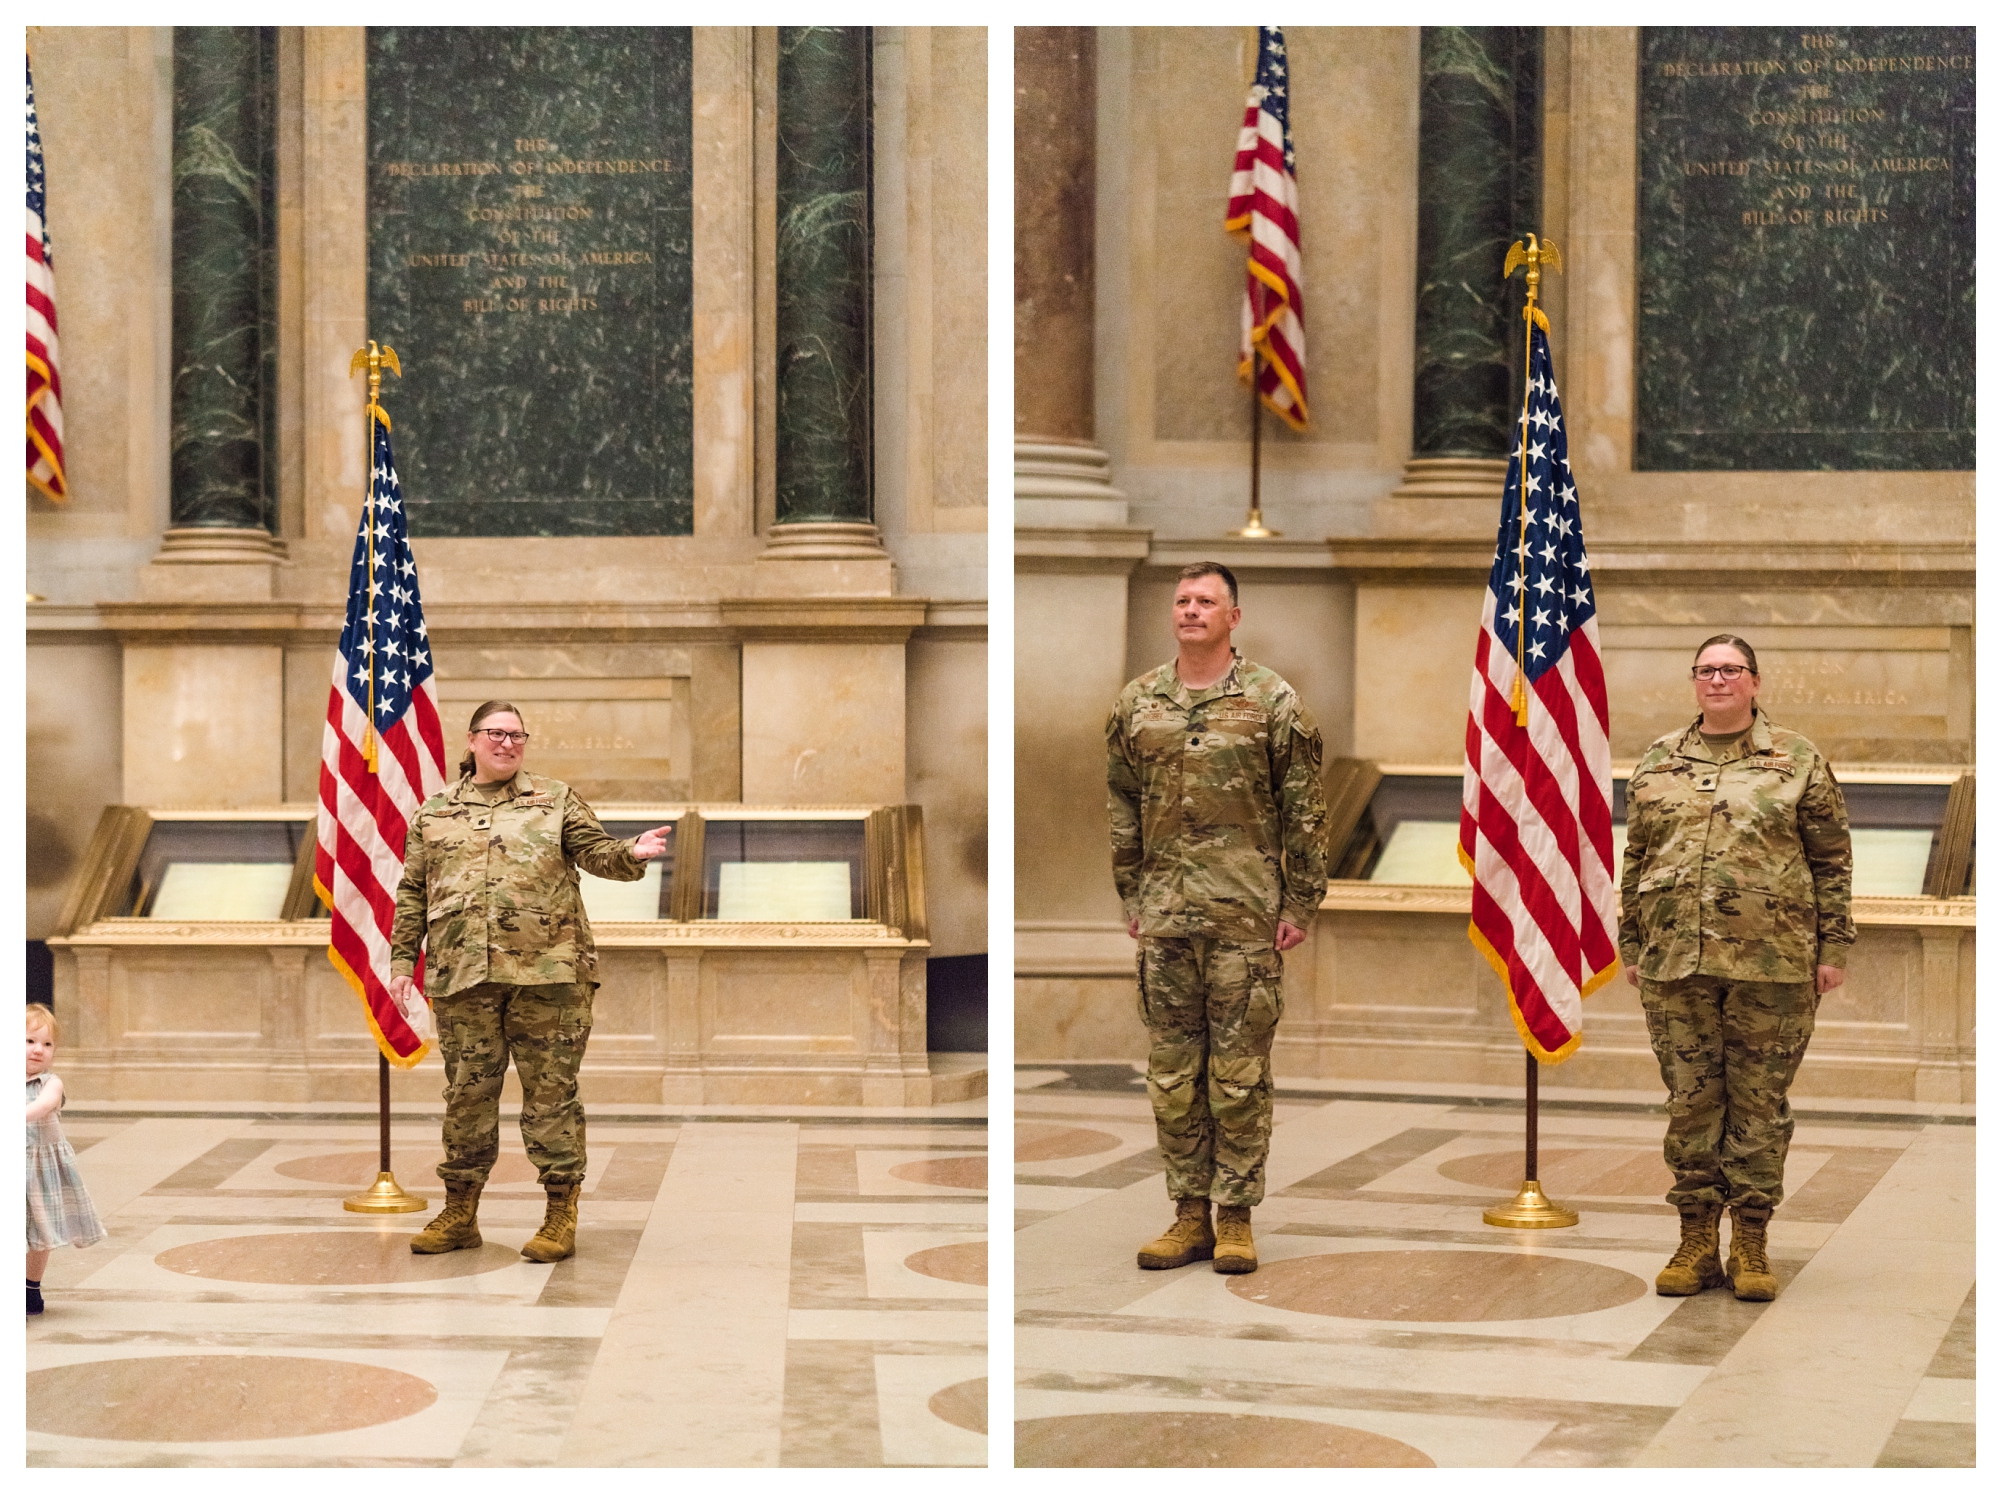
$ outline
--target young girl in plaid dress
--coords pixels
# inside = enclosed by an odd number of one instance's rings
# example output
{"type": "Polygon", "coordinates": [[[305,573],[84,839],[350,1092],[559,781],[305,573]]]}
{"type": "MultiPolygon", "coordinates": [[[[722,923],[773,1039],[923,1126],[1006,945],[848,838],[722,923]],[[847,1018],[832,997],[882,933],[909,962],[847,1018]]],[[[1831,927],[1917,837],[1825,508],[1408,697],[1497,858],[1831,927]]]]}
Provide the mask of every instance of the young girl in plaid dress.
{"type": "Polygon", "coordinates": [[[42,1313],[41,1279],[52,1249],[58,1245],[89,1246],[107,1237],[76,1168],[75,1153],[63,1134],[58,1114],[65,1098],[61,1080],[50,1071],[59,1030],[52,1010],[33,1002],[26,1007],[27,1078],[26,1187],[26,1279],[27,1314],[42,1313]]]}

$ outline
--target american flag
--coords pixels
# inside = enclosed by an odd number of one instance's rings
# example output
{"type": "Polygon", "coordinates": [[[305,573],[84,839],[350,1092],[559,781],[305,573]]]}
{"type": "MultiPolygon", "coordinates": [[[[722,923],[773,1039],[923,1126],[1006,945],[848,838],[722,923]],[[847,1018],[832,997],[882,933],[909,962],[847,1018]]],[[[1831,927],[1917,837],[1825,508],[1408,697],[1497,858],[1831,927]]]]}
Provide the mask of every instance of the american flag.
{"type": "Polygon", "coordinates": [[[26,479],[50,498],[61,502],[68,497],[63,462],[61,395],[52,247],[46,227],[45,169],[34,100],[31,60],[26,75],[26,479]]]}
{"type": "Polygon", "coordinates": [[[1246,293],[1242,308],[1239,376],[1247,381],[1256,376],[1263,404],[1298,431],[1308,426],[1303,312],[1300,289],[1301,257],[1295,155],[1290,136],[1286,53],[1282,27],[1261,27],[1258,66],[1241,127],[1226,211],[1226,230],[1244,237],[1248,248],[1246,293]]]}
{"type": "Polygon", "coordinates": [[[1471,939],[1503,978],[1524,1044],[1543,1062],[1562,1061],[1582,1037],[1582,1000],[1616,973],[1617,885],[1613,868],[1607,695],[1597,635],[1595,602],[1547,340],[1541,327],[1533,327],[1525,430],[1506,477],[1497,545],[1477,641],[1467,733],[1459,855],[1474,879],[1471,939]],[[1525,516],[1521,471],[1526,454],[1528,499],[1525,516]],[[1515,709],[1520,678],[1523,722],[1515,709]]]}
{"type": "Polygon", "coordinates": [[[334,670],[323,742],[314,887],[331,912],[330,959],[359,994],[382,1052],[392,1063],[409,1068],[427,1051],[388,993],[395,894],[401,875],[407,825],[421,804],[445,785],[444,749],[429,647],[387,420],[371,414],[374,453],[369,491],[355,545],[347,612],[334,670]]]}

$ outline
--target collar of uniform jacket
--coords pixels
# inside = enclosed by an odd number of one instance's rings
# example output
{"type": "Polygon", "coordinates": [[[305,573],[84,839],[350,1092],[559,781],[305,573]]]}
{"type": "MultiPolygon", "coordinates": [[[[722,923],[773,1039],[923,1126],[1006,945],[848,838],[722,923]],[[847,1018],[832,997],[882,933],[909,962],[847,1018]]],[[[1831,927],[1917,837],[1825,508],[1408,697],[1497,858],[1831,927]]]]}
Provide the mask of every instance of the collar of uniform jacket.
{"type": "MultiPolygon", "coordinates": [[[[546,792],[525,769],[518,769],[515,775],[507,782],[508,794],[496,803],[508,803],[518,798],[537,795],[546,792]]],[[[482,798],[471,774],[463,774],[452,789],[449,796],[454,802],[483,804],[489,802],[482,798]]]]}
{"type": "Polygon", "coordinates": [[[1244,662],[1240,651],[1233,646],[1231,667],[1221,679],[1200,690],[1193,690],[1179,677],[1176,660],[1170,660],[1157,673],[1150,693],[1165,697],[1184,707],[1215,698],[1244,693],[1239,677],[1239,671],[1244,662]]]}
{"type": "Polygon", "coordinates": [[[1691,722],[1676,745],[1676,755],[1697,760],[1721,764],[1743,757],[1770,757],[1776,755],[1768,715],[1761,709],[1754,705],[1754,718],[1749,734],[1722,750],[1724,755],[1703,739],[1701,714],[1691,722]]]}

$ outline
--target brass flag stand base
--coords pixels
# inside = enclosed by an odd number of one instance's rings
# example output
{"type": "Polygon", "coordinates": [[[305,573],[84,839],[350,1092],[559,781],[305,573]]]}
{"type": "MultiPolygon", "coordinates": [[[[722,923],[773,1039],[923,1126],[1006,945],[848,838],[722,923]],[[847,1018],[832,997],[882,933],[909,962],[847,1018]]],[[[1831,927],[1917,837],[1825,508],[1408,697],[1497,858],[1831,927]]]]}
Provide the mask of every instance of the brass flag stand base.
{"type": "Polygon", "coordinates": [[[375,1214],[399,1214],[422,1211],[430,1207],[426,1199],[405,1192],[396,1181],[391,1171],[381,1171],[373,1185],[364,1192],[344,1199],[343,1208],[351,1212],[375,1214]]]}
{"type": "Polygon", "coordinates": [[[1263,521],[1261,509],[1254,507],[1249,510],[1246,527],[1229,532],[1231,537],[1251,539],[1277,538],[1282,537],[1279,531],[1272,530],[1266,527],[1263,521]]]}
{"type": "Polygon", "coordinates": [[[391,1167],[389,1066],[386,1057],[379,1053],[379,1169],[375,1182],[364,1192],[344,1199],[343,1207],[346,1211],[369,1214],[399,1214],[422,1211],[430,1207],[426,1199],[406,1192],[396,1182],[391,1167]]]}
{"type": "Polygon", "coordinates": [[[1484,1210],[1483,1222],[1495,1226],[1517,1228],[1545,1228],[1577,1225],[1579,1217],[1575,1210],[1553,1202],[1545,1196],[1538,1181],[1532,1178],[1524,1181],[1519,1192],[1508,1203],[1484,1210]]]}
{"type": "Polygon", "coordinates": [[[1537,1178],[1537,1097],[1538,1065],[1533,1053],[1526,1052],[1526,1112],[1525,1179],[1516,1195],[1508,1203],[1484,1210],[1483,1219],[1487,1225],[1508,1228],[1546,1228],[1574,1226],[1580,1221],[1577,1211],[1547,1199],[1537,1178]]]}

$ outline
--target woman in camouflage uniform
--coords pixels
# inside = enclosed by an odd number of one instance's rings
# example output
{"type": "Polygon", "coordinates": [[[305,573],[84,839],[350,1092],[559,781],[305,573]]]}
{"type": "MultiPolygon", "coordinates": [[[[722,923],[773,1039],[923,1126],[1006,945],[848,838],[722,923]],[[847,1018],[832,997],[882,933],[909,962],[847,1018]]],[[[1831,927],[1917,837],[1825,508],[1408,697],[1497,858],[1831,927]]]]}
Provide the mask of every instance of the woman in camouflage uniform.
{"type": "Polygon", "coordinates": [[[606,879],[632,881],[644,876],[643,862],[664,854],[671,825],[619,842],[605,833],[592,810],[566,783],[521,771],[528,734],[516,707],[490,700],[473,713],[458,782],[425,802],[409,825],[392,939],[392,996],[408,1010],[421,998],[413,977],[421,942],[447,1080],[440,1175],[447,1187],[447,1204],[410,1243],[416,1253],[478,1248],[477,1201],[499,1150],[499,1098],[510,1057],[522,1084],[522,1138],[549,1200],[544,1225],[521,1252],[533,1261],[555,1261],[573,1254],[578,1195],[585,1172],[585,1122],[577,1094],[578,1071],[589,1032],[597,962],[578,887],[577,866],[606,879]]]}
{"type": "Polygon", "coordinates": [[[1651,746],[1629,779],[1619,947],[1630,981],[1639,986],[1651,1040],[1669,1095],[1665,1159],[1675,1178],[1667,1197],[1681,1217],[1681,1243],[1656,1283],[1661,1295],[1688,1295],[1729,1282],[1740,1300],[1770,1301],[1778,1289],[1767,1258],[1766,1224],[1783,1195],[1783,1170],[1793,1125],[1786,1094],[1812,1034],[1819,998],[1842,983],[1855,928],[1850,916],[1851,847],[1844,797],[1827,762],[1807,738],[1775,724],[1757,705],[1759,678],[1754,650],[1740,638],[1718,634],[1699,647],[1692,673],[1701,717],[1651,746]],[[1719,1216],[1728,1205],[1732,1219],[1729,1264],[1719,1262],[1719,1216]]]}

